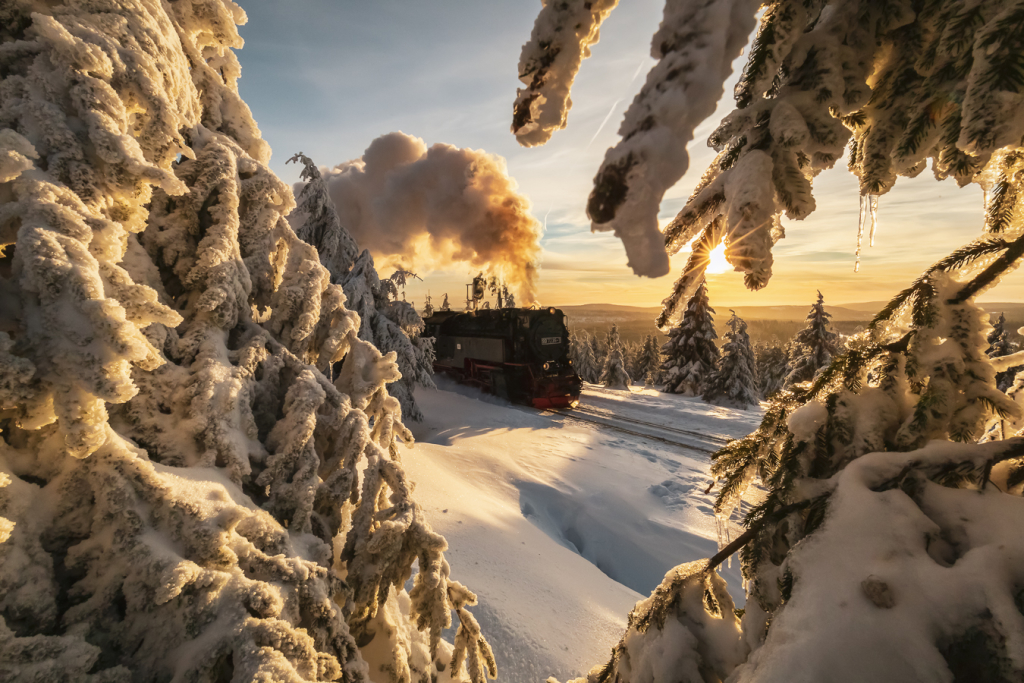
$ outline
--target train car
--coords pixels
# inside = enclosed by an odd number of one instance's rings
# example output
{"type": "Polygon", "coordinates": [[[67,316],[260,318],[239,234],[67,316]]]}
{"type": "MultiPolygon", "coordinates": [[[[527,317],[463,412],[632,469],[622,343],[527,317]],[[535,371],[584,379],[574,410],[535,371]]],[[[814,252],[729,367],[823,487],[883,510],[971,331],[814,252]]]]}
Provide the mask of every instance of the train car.
{"type": "Polygon", "coordinates": [[[512,308],[463,312],[440,311],[427,318],[424,335],[435,337],[435,370],[451,375],[461,382],[477,386],[511,401],[543,409],[574,407],[578,402],[583,380],[576,373],[568,354],[568,331],[564,314],[556,308],[534,309],[512,308]]]}

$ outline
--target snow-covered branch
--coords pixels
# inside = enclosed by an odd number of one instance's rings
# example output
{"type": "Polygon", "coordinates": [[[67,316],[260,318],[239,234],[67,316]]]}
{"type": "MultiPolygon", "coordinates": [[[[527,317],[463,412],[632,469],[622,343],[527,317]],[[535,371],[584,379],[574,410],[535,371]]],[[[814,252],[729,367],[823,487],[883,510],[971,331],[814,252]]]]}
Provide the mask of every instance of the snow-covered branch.
{"type": "Polygon", "coordinates": [[[528,147],[541,145],[548,141],[554,132],[565,127],[570,105],[570,89],[583,60],[590,56],[590,47],[598,42],[600,26],[617,4],[619,0],[547,0],[535,22],[530,41],[524,44],[519,64],[519,78],[528,87],[519,89],[513,109],[512,131],[521,145],[528,147]]]}

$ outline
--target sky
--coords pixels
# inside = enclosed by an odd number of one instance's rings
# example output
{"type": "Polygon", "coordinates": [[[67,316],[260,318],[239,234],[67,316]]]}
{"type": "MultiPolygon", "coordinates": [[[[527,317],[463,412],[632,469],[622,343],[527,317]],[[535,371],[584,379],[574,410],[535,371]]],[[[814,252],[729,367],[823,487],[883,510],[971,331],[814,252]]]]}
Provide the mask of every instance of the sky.
{"type": "MultiPolygon", "coordinates": [[[[567,126],[542,147],[520,148],[510,130],[512,104],[518,88],[517,67],[522,44],[527,41],[541,2],[526,0],[248,0],[241,0],[249,21],[239,29],[246,45],[238,54],[243,69],[239,89],[274,152],[270,167],[288,183],[298,180],[298,170],[284,161],[301,150],[324,167],[360,157],[372,139],[395,130],[422,138],[427,144],[444,143],[500,154],[544,229],[538,292],[542,305],[601,303],[656,307],[667,294],[685,261],[686,252],[673,257],[669,276],[640,279],[629,270],[621,243],[610,233],[591,233],[584,206],[606,149],[618,142],[618,125],[652,65],[649,42],[659,23],[664,0],[631,0],[616,9],[602,27],[601,38],[575,80],[567,126]]],[[[909,284],[924,268],[979,234],[982,227],[982,191],[976,186],[959,189],[953,181],[936,182],[929,169],[914,179],[900,178],[894,190],[879,199],[879,223],[874,247],[863,250],[859,272],[854,272],[859,200],[856,179],[842,162],[813,181],[818,210],[802,221],[783,220],[787,236],[775,246],[774,277],[763,291],[747,292],[740,273],[729,271],[708,276],[709,292],[714,306],[810,304],[820,289],[829,304],[885,300],[909,284]]],[[[716,113],[696,130],[687,174],[666,195],[660,214],[666,223],[676,214],[715,153],[704,142],[722,116],[732,110],[732,87],[745,57],[739,58],[716,113]]],[[[436,305],[447,291],[454,307],[463,299],[471,273],[465,267],[426,273],[406,293],[418,306],[429,291],[436,305]]],[[[1018,301],[1024,293],[1024,274],[1017,272],[984,299],[1018,301]]]]}

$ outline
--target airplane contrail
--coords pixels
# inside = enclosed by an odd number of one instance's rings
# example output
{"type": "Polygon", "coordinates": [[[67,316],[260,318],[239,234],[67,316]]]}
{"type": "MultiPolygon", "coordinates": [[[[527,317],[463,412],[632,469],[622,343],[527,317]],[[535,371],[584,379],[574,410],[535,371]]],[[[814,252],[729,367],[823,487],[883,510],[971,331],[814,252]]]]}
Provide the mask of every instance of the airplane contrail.
{"type": "Polygon", "coordinates": [[[594,134],[587,146],[587,149],[594,142],[609,120],[611,116],[617,107],[620,102],[621,104],[622,100],[621,98],[615,101],[604,119],[597,130],[594,134]]]}
{"type": "Polygon", "coordinates": [[[630,83],[636,80],[640,73],[647,60],[643,58],[640,62],[631,79],[630,83]]]}

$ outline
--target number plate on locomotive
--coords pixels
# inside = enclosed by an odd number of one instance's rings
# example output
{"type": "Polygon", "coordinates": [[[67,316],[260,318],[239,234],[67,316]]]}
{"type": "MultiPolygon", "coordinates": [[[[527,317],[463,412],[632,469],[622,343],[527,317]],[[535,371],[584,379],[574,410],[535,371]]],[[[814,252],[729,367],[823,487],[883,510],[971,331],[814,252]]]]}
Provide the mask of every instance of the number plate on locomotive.
{"type": "Polygon", "coordinates": [[[561,337],[544,337],[540,340],[542,345],[547,345],[560,344],[562,340],[561,337]]]}

